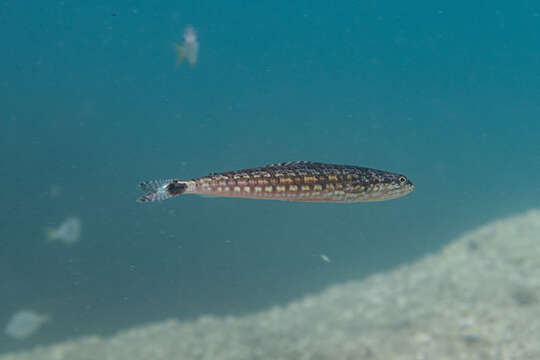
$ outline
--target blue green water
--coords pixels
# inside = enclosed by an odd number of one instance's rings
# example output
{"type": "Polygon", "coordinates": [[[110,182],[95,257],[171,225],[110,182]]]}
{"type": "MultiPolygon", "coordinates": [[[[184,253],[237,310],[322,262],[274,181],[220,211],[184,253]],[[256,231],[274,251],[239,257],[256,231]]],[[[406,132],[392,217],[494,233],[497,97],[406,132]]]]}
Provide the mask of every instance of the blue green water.
{"type": "Polygon", "coordinates": [[[26,2],[0,1],[0,39],[2,47],[0,74],[0,179],[2,203],[0,234],[0,327],[22,307],[51,314],[53,320],[31,338],[21,343],[0,334],[0,353],[92,334],[107,335],[125,328],[170,318],[192,319],[204,314],[242,314],[281,304],[321,290],[334,283],[360,278],[412,261],[437,250],[463,232],[496,218],[538,206],[540,197],[540,5],[529,1],[453,2],[307,2],[229,2],[127,1],[119,5],[105,1],[26,2]],[[381,203],[355,204],[306,204],[187,196],[156,204],[136,204],[138,181],[159,178],[185,178],[291,160],[308,160],[373,167],[406,174],[416,185],[416,191],[405,198],[381,203]],[[79,216],[83,225],[81,241],[71,247],[44,242],[44,228],[56,225],[69,216],[79,216]],[[181,42],[184,27],[192,23],[201,41],[197,65],[175,65],[174,42],[181,42]],[[332,262],[320,260],[324,253],[332,262]]]}

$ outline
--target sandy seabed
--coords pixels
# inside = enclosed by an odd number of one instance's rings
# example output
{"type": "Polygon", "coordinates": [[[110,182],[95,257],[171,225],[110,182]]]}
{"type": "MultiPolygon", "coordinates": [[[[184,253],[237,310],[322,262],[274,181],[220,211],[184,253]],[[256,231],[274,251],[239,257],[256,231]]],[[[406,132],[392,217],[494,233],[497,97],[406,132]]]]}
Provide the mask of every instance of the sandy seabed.
{"type": "Polygon", "coordinates": [[[0,356],[0,360],[39,360],[157,360],[168,359],[248,360],[269,359],[275,360],[432,359],[444,360],[477,359],[540,359],[540,211],[532,210],[518,216],[490,223],[457,239],[437,253],[424,257],[420,261],[358,281],[333,286],[318,294],[309,296],[282,307],[275,307],[259,313],[237,317],[219,317],[205,316],[191,322],[167,321],[122,331],[110,338],[87,337],[17,353],[0,356]]]}

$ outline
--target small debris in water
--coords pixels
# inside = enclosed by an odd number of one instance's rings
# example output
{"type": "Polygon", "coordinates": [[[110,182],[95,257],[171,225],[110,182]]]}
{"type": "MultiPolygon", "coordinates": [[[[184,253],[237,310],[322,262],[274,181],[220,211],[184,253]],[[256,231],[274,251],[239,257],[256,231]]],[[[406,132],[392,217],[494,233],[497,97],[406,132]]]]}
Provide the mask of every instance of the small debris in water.
{"type": "Polygon", "coordinates": [[[196,33],[194,29],[191,25],[188,25],[184,31],[183,37],[184,41],[183,45],[174,44],[177,52],[177,65],[181,64],[185,58],[192,66],[196,64],[198,56],[199,46],[196,33]]]}
{"type": "Polygon", "coordinates": [[[324,254],[320,254],[321,259],[322,259],[324,262],[329,263],[331,262],[330,258],[326,255],[324,254]]]}
{"type": "Polygon", "coordinates": [[[79,241],[81,233],[81,220],[76,217],[68,217],[58,227],[46,230],[46,235],[47,241],[52,242],[59,242],[63,243],[67,245],[71,245],[79,241]]]}
{"type": "Polygon", "coordinates": [[[8,336],[17,340],[23,340],[29,337],[34,333],[44,324],[49,320],[49,316],[37,313],[31,310],[22,310],[14,314],[6,326],[4,332],[8,336]]]}
{"type": "Polygon", "coordinates": [[[60,195],[61,191],[61,189],[60,185],[55,184],[51,184],[49,188],[49,196],[52,198],[56,198],[60,195]]]}

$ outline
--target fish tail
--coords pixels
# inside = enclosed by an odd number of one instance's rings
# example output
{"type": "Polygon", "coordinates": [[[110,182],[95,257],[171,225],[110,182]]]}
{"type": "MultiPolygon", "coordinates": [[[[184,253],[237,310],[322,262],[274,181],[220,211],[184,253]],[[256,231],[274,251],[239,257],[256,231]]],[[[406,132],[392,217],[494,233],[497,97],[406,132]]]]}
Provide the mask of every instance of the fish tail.
{"type": "Polygon", "coordinates": [[[168,179],[166,180],[153,180],[140,183],[139,187],[146,194],[138,199],[139,202],[155,202],[164,200],[182,194],[186,191],[188,186],[186,182],[177,180],[168,179]]]}

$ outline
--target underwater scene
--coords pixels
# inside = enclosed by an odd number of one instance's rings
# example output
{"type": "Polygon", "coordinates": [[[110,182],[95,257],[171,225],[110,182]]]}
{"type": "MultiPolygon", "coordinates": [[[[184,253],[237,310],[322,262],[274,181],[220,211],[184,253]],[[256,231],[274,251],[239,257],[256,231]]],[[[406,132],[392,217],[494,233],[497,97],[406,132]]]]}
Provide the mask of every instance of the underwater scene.
{"type": "Polygon", "coordinates": [[[4,47],[0,70],[0,183],[3,208],[0,225],[0,360],[179,359],[209,360],[452,359],[540,359],[540,20],[540,3],[526,1],[456,2],[301,1],[289,2],[110,1],[0,2],[0,38],[4,47]]]}

